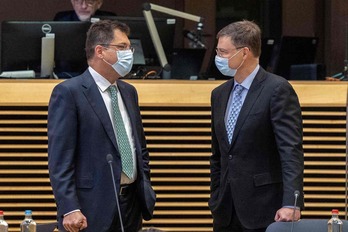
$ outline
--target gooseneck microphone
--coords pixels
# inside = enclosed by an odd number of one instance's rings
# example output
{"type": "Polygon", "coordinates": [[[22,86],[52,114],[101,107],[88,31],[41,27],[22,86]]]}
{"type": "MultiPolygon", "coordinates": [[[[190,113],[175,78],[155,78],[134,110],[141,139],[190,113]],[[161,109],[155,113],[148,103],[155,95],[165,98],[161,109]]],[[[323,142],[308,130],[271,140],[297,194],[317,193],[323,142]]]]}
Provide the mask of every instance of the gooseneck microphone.
{"type": "Polygon", "coordinates": [[[205,46],[203,42],[202,44],[200,37],[198,35],[191,31],[186,30],[185,29],[183,33],[184,35],[184,36],[193,42],[197,45],[202,48],[203,48],[207,47],[205,46]]]}
{"type": "Polygon", "coordinates": [[[300,194],[301,193],[297,190],[295,190],[294,193],[295,198],[293,211],[292,220],[291,228],[291,232],[293,232],[294,223],[295,213],[297,205],[297,200],[300,194]]]}
{"type": "Polygon", "coordinates": [[[119,216],[120,223],[121,229],[122,232],[124,232],[123,222],[120,208],[118,196],[116,186],[114,175],[113,167],[112,166],[113,160],[113,156],[111,154],[107,154],[106,159],[109,164],[111,172],[113,185],[114,189],[114,190],[116,201],[117,208],[119,216]]]}

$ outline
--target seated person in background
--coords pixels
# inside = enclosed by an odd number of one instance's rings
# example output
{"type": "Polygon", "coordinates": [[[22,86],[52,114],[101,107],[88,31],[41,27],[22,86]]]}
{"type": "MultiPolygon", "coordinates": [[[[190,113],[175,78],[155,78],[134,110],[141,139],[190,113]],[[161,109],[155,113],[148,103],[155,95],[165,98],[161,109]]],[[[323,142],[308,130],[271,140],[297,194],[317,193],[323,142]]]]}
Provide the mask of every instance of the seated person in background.
{"type": "Polygon", "coordinates": [[[90,21],[91,17],[96,16],[113,16],[117,15],[111,12],[103,11],[99,10],[103,3],[103,0],[71,0],[72,5],[74,10],[73,11],[69,11],[59,12],[55,15],[54,20],[55,21],[90,21]]]}

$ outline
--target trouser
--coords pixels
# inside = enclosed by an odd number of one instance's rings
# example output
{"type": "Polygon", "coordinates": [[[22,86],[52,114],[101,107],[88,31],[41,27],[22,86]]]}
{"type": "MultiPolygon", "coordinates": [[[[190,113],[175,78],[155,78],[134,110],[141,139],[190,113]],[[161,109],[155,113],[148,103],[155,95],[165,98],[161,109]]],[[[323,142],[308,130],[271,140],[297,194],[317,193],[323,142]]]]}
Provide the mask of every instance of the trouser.
{"type": "MultiPolygon", "coordinates": [[[[122,218],[124,230],[126,232],[136,232],[140,230],[142,226],[142,219],[140,203],[139,202],[136,191],[136,184],[134,183],[122,190],[121,186],[121,193],[119,197],[119,201],[122,218]]],[[[121,225],[118,213],[116,213],[111,227],[108,232],[118,232],[122,231],[121,229],[121,225]]]]}
{"type": "Polygon", "coordinates": [[[231,223],[227,226],[226,227],[222,227],[219,225],[214,224],[214,232],[265,232],[266,230],[266,228],[254,229],[248,229],[242,226],[242,225],[235,211],[235,209],[233,209],[231,223]]]}

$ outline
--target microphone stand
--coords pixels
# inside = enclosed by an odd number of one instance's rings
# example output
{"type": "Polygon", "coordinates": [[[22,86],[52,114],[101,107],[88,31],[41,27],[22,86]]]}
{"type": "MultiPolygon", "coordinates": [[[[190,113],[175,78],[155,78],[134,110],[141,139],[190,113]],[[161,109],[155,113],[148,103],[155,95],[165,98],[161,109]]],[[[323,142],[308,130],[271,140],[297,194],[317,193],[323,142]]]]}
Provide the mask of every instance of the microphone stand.
{"type": "Polygon", "coordinates": [[[346,48],[345,55],[344,66],[343,75],[345,78],[346,80],[348,77],[348,27],[346,23],[346,29],[345,27],[346,33],[345,32],[346,36],[346,48]]]}
{"type": "Polygon", "coordinates": [[[118,197],[116,186],[114,175],[112,164],[113,162],[113,156],[111,154],[107,154],[106,158],[108,163],[109,163],[110,168],[112,177],[112,179],[114,190],[116,201],[117,208],[120,222],[121,231],[124,232],[123,222],[120,207],[118,197]]]}
{"type": "Polygon", "coordinates": [[[295,215],[297,203],[297,200],[299,195],[299,191],[297,189],[294,193],[295,199],[293,213],[292,217],[291,232],[293,232],[294,222],[295,215]]]}

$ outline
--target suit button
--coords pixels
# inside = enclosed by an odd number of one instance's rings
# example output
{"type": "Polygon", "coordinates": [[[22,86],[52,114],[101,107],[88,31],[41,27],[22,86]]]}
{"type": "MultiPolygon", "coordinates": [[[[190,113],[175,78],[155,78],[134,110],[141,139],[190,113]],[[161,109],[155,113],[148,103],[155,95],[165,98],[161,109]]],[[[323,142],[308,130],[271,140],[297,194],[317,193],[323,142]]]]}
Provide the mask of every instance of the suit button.
{"type": "Polygon", "coordinates": [[[227,157],[231,160],[232,159],[232,155],[230,155],[227,157]]]}

